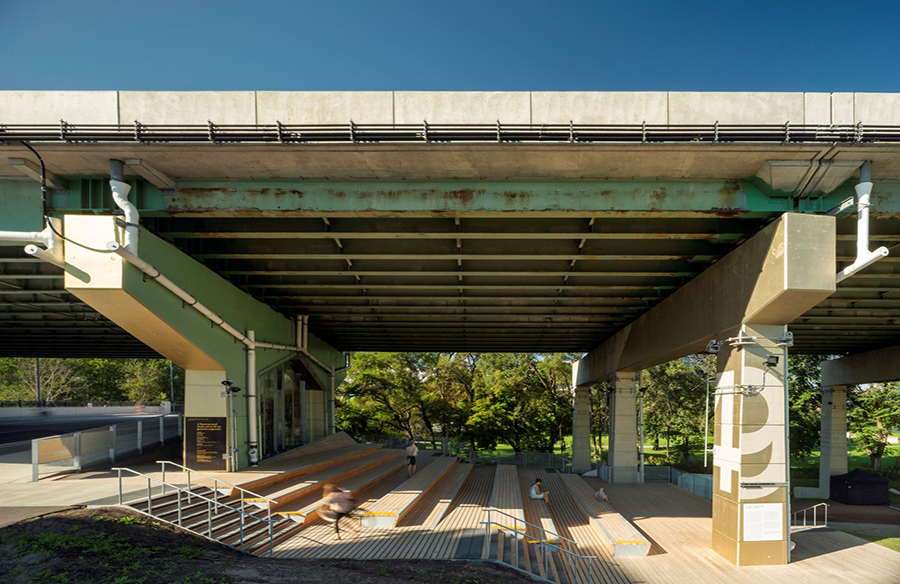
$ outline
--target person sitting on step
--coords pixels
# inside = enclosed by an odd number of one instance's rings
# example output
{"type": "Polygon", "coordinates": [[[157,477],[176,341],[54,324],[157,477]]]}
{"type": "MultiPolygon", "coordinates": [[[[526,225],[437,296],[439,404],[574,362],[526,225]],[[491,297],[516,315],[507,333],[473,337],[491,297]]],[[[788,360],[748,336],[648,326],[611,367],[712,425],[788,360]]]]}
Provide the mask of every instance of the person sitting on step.
{"type": "Polygon", "coordinates": [[[542,482],[540,478],[536,478],[534,483],[529,487],[529,498],[534,499],[543,499],[548,506],[553,506],[549,499],[549,492],[542,490],[541,485],[542,482]]]}

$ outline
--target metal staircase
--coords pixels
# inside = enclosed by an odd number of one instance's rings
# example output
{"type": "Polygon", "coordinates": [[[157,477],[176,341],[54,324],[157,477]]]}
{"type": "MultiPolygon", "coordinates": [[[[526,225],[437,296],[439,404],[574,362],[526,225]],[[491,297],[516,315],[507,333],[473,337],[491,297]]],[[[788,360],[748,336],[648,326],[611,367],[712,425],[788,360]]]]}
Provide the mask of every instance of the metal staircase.
{"type": "Polygon", "coordinates": [[[600,581],[596,566],[599,561],[596,556],[585,556],[577,553],[577,544],[573,541],[495,509],[488,509],[488,520],[483,523],[485,530],[484,547],[481,559],[498,562],[538,579],[558,584],[590,584],[595,581],[600,581]],[[554,540],[558,543],[547,543],[554,540]]]}
{"type": "Polygon", "coordinates": [[[162,479],[127,468],[114,468],[118,473],[119,498],[118,503],[161,521],[177,526],[190,532],[241,551],[261,556],[271,556],[275,545],[302,529],[302,525],[283,517],[272,517],[272,506],[277,502],[213,477],[168,461],[158,461],[162,466],[162,479]],[[146,495],[125,503],[123,491],[123,473],[146,480],[146,495]],[[181,486],[165,481],[165,469],[167,465],[176,467],[187,475],[187,485],[181,486]],[[200,476],[212,482],[212,486],[192,486],[192,477],[200,476]],[[262,510],[259,505],[260,500],[264,501],[262,510]]]}

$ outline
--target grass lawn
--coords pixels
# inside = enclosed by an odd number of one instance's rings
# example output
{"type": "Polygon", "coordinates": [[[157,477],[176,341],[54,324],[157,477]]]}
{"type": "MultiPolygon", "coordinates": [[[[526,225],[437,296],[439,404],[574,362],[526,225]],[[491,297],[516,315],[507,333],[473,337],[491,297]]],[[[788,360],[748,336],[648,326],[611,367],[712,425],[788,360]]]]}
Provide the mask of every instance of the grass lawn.
{"type": "Polygon", "coordinates": [[[895,551],[900,552],[900,538],[892,537],[886,537],[863,533],[855,531],[845,530],[841,530],[865,540],[874,542],[895,551]]]}

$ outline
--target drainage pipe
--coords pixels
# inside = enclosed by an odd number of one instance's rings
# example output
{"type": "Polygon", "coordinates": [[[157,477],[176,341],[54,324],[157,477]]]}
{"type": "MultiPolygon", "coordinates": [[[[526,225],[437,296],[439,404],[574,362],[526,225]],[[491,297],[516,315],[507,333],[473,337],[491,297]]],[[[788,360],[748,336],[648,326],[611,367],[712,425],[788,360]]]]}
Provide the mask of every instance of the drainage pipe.
{"type": "Polygon", "coordinates": [[[247,335],[251,343],[247,349],[247,363],[248,375],[247,382],[248,414],[248,422],[249,444],[248,451],[249,461],[251,466],[256,466],[259,460],[258,451],[258,403],[256,381],[257,383],[256,364],[255,331],[249,329],[247,335]]]}
{"type": "Polygon", "coordinates": [[[261,348],[299,352],[318,366],[327,372],[333,372],[335,368],[329,367],[309,353],[306,347],[295,346],[264,342],[258,342],[241,333],[219,316],[162,274],[155,267],[131,253],[122,246],[115,242],[108,242],[107,249],[119,255],[125,260],[136,267],[149,277],[155,280],[182,300],[187,305],[192,307],[248,347],[261,348]]]}
{"type": "Polygon", "coordinates": [[[124,213],[125,226],[124,247],[133,254],[138,254],[138,236],[139,214],[136,207],[127,199],[132,186],[124,182],[124,164],[121,160],[110,159],[110,179],[109,183],[112,190],[112,195],[115,203],[124,213]]]}
{"type": "Polygon", "coordinates": [[[107,243],[107,249],[119,255],[128,262],[136,267],[148,276],[173,293],[188,305],[192,307],[240,341],[249,347],[253,344],[248,338],[226,322],[219,316],[200,302],[194,297],[182,289],[151,265],[138,257],[114,241],[107,243]]]}
{"type": "Polygon", "coordinates": [[[857,232],[857,257],[853,263],[836,274],[836,282],[840,282],[863,269],[878,260],[889,255],[889,250],[883,246],[873,251],[869,251],[869,227],[870,199],[873,186],[871,179],[870,162],[866,160],[860,168],[860,183],[855,186],[858,201],[857,206],[858,211],[857,232]]]}
{"type": "Polygon", "coordinates": [[[48,250],[40,248],[33,244],[28,244],[24,249],[25,253],[33,256],[59,267],[65,269],[65,261],[59,258],[48,250]]]}

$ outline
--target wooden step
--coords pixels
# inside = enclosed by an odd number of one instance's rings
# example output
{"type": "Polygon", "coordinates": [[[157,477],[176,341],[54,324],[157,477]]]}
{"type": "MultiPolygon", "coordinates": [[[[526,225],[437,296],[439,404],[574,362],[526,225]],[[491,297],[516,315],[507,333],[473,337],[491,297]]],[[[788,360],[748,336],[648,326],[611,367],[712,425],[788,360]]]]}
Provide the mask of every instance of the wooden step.
{"type": "MultiPolygon", "coordinates": [[[[274,498],[273,494],[283,489],[284,485],[295,481],[299,478],[360,458],[371,456],[382,448],[380,445],[366,445],[352,444],[314,452],[302,458],[295,457],[289,460],[290,466],[280,470],[274,474],[240,484],[239,487],[265,497],[274,498]]],[[[239,489],[232,489],[231,495],[235,497],[239,496],[239,489]]]]}
{"type": "MultiPolygon", "coordinates": [[[[545,531],[541,533],[531,533],[530,528],[528,535],[532,538],[548,543],[555,544],[559,542],[557,529],[551,515],[550,509],[543,499],[530,499],[529,494],[530,486],[536,478],[541,478],[544,483],[542,490],[547,490],[546,482],[543,477],[544,471],[537,472],[533,469],[521,468],[519,472],[519,483],[522,489],[523,510],[525,511],[525,517],[531,519],[531,523],[538,525],[545,531]]],[[[551,493],[551,504],[553,498],[551,493]]]]}
{"type": "MultiPolygon", "coordinates": [[[[405,464],[401,456],[402,451],[397,450],[396,456],[386,457],[379,463],[339,482],[338,486],[347,491],[354,497],[358,499],[359,493],[387,479],[405,464]]],[[[321,504],[323,483],[319,483],[307,496],[278,509],[278,514],[289,518],[296,522],[306,525],[318,519],[316,511],[321,504]]]]}
{"type": "Polygon", "coordinates": [[[454,466],[459,465],[454,457],[441,457],[433,461],[424,469],[416,473],[366,511],[362,517],[362,527],[391,528],[408,513],[412,510],[417,501],[422,501],[427,493],[439,485],[441,481],[454,466]]]}
{"type": "Polygon", "coordinates": [[[610,548],[615,557],[647,556],[650,550],[651,544],[632,524],[614,509],[610,503],[597,500],[594,495],[594,490],[584,480],[581,476],[574,474],[562,474],[560,477],[573,499],[590,519],[592,525],[600,532],[610,548]]]}

